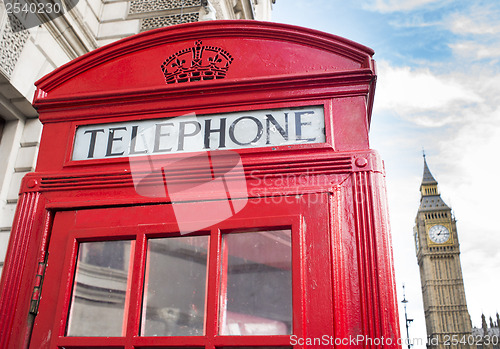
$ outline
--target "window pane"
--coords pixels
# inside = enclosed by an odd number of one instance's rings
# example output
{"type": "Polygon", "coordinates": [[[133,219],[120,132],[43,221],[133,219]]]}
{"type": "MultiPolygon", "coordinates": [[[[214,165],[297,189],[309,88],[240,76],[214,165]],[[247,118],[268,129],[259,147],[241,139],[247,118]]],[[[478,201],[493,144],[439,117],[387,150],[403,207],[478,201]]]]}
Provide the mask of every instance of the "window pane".
{"type": "Polygon", "coordinates": [[[192,237],[183,237],[152,239],[148,241],[148,258],[146,268],[145,286],[141,330],[141,336],[192,336],[204,334],[205,297],[207,277],[208,236],[196,236],[192,237]]]}
{"type": "Polygon", "coordinates": [[[124,336],[124,319],[126,299],[130,291],[130,263],[135,243],[131,241],[107,241],[103,242],[90,242],[80,243],[71,303],[67,331],[67,336],[124,336]]]}
{"type": "Polygon", "coordinates": [[[291,230],[276,230],[245,233],[232,233],[223,236],[223,253],[224,259],[222,265],[220,305],[221,312],[220,333],[224,335],[284,335],[292,333],[292,293],[291,252],[291,230]]]}

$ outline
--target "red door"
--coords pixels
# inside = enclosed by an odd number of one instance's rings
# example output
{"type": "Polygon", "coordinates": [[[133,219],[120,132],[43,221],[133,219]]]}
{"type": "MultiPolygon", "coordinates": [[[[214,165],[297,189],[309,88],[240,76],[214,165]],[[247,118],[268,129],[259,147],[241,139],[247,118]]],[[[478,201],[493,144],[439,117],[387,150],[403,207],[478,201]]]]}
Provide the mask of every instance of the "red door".
{"type": "MultiPolygon", "coordinates": [[[[48,262],[39,310],[30,344],[31,348],[249,348],[255,347],[291,348],[291,338],[333,335],[332,279],[328,206],[328,193],[250,199],[244,209],[231,218],[191,234],[179,234],[172,205],[154,205],[56,212],[50,241],[48,262]]],[[[181,203],[186,210],[199,208],[199,203],[181,203]]]]}

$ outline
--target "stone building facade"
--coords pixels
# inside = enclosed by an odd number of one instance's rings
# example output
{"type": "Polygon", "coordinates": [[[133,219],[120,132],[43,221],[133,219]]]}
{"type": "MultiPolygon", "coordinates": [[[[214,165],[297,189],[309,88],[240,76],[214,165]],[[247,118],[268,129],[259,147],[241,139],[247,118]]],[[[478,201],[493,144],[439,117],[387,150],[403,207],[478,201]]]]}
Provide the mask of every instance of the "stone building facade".
{"type": "Polygon", "coordinates": [[[26,173],[34,171],[42,125],[37,118],[37,112],[31,105],[35,90],[34,82],[54,69],[79,56],[114,41],[145,31],[169,25],[199,21],[225,19],[246,19],[269,20],[274,0],[79,0],[76,6],[62,16],[38,26],[26,29],[20,21],[16,21],[14,17],[8,16],[4,2],[0,2],[0,269],[2,269],[12,223],[14,217],[21,180],[26,173]]]}
{"type": "Polygon", "coordinates": [[[472,333],[477,349],[500,349],[500,316],[497,311],[496,316],[496,320],[495,322],[491,316],[489,318],[489,325],[486,320],[486,316],[482,313],[481,322],[481,327],[479,328],[474,327],[472,330],[472,333]]]}

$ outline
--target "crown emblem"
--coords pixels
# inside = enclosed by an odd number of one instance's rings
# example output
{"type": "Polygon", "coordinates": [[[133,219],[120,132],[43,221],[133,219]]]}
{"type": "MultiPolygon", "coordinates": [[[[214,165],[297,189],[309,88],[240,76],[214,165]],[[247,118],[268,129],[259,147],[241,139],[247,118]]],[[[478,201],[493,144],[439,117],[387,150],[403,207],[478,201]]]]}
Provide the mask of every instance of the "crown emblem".
{"type": "Polygon", "coordinates": [[[181,50],[167,58],[163,63],[161,67],[167,84],[207,80],[221,79],[225,78],[228,69],[233,60],[232,56],[226,51],[219,47],[211,46],[202,46],[202,40],[197,40],[193,47],[181,50]]]}

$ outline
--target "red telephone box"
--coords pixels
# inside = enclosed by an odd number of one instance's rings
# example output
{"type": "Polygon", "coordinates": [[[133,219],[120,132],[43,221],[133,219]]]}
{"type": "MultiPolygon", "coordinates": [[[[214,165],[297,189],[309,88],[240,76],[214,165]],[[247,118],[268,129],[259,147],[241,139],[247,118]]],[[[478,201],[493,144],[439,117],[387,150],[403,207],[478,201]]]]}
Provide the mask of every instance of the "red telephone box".
{"type": "Polygon", "coordinates": [[[376,79],[372,50],[336,36],[287,25],[249,21],[214,21],[168,27],[139,34],[96,50],[69,63],[38,81],[34,103],[44,125],[36,171],[24,177],[1,285],[0,311],[2,348],[247,348],[398,347],[399,331],[383,167],[377,154],[369,149],[368,134],[376,79]]]}

